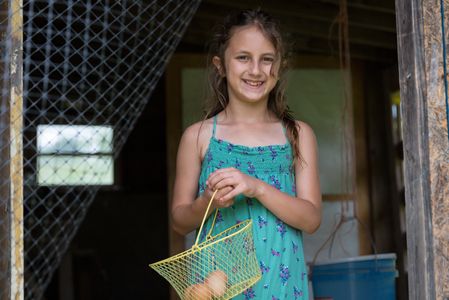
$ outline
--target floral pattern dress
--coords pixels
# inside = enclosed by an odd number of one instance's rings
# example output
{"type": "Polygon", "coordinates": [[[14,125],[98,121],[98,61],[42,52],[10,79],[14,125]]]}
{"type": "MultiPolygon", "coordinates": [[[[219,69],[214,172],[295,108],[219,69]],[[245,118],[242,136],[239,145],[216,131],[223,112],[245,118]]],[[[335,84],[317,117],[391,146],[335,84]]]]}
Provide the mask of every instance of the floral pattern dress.
{"type": "MultiPolygon", "coordinates": [[[[244,220],[253,219],[253,234],[257,257],[259,261],[262,277],[256,284],[233,299],[261,299],[265,300],[290,299],[308,299],[308,282],[303,250],[302,232],[286,224],[275,216],[256,199],[240,195],[236,198],[233,206],[219,210],[213,234],[218,233],[244,220]]],[[[212,136],[202,166],[199,183],[199,195],[204,191],[207,178],[214,171],[221,168],[233,167],[244,173],[257,178],[290,195],[295,195],[296,192],[294,174],[291,168],[292,162],[292,150],[290,144],[253,147],[233,144],[215,137],[216,127],[216,117],[214,117],[212,136]]],[[[204,238],[211,225],[212,217],[209,218],[201,234],[200,241],[204,238]]]]}

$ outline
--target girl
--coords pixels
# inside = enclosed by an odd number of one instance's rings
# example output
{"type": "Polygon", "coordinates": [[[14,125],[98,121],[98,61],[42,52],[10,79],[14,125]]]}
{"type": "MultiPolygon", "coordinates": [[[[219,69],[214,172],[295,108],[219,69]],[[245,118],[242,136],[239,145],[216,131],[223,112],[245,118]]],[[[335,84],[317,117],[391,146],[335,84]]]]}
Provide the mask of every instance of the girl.
{"type": "MultiPolygon", "coordinates": [[[[213,192],[218,190],[211,207],[220,209],[214,231],[219,232],[249,217],[253,220],[254,241],[263,279],[234,299],[308,299],[308,284],[302,244],[302,231],[312,233],[319,227],[321,216],[321,197],[318,178],[316,141],[313,131],[307,124],[293,119],[288,110],[284,93],[286,61],[285,51],[277,23],[269,16],[259,10],[248,10],[226,18],[215,35],[211,45],[210,76],[211,106],[204,121],[196,123],[185,130],[179,145],[172,211],[173,229],[184,235],[199,226],[213,192]]],[[[209,220],[201,234],[208,232],[209,220]]]]}

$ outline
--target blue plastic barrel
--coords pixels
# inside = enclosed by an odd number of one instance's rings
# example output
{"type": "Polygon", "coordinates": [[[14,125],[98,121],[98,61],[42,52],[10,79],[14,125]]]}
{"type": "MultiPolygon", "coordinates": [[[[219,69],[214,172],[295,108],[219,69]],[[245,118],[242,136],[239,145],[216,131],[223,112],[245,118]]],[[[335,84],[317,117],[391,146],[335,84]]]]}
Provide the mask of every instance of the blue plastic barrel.
{"type": "Polygon", "coordinates": [[[313,291],[315,299],[338,300],[396,300],[395,283],[395,279],[398,275],[396,268],[396,253],[385,254],[362,256],[335,260],[318,263],[311,267],[312,277],[311,275],[313,291]]]}

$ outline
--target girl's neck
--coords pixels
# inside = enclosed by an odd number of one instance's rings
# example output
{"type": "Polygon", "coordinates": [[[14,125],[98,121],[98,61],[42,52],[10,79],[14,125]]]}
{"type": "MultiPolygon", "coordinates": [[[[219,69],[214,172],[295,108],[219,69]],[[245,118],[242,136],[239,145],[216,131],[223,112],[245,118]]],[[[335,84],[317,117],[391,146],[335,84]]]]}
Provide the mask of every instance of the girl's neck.
{"type": "Polygon", "coordinates": [[[272,122],[277,120],[273,113],[268,110],[267,105],[245,105],[237,104],[230,102],[227,106],[223,112],[221,121],[225,122],[236,123],[245,123],[247,124],[265,122],[272,122]]]}

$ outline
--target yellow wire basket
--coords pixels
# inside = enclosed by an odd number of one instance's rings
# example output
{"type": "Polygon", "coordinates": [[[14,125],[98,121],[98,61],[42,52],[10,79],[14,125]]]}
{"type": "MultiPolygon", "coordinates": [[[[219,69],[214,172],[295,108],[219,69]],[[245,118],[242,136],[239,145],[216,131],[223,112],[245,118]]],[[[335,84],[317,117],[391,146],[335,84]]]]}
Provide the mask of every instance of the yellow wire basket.
{"type": "Polygon", "coordinates": [[[262,277],[255,250],[252,233],[252,219],[245,220],[213,236],[211,235],[215,224],[218,208],[215,212],[211,228],[207,234],[204,242],[198,243],[209,209],[217,191],[215,191],[210,201],[203,219],[194,244],[190,249],[176,255],[149,265],[153,269],[166,279],[176,291],[182,300],[219,300],[229,299],[241,293],[254,284],[262,277]]]}

